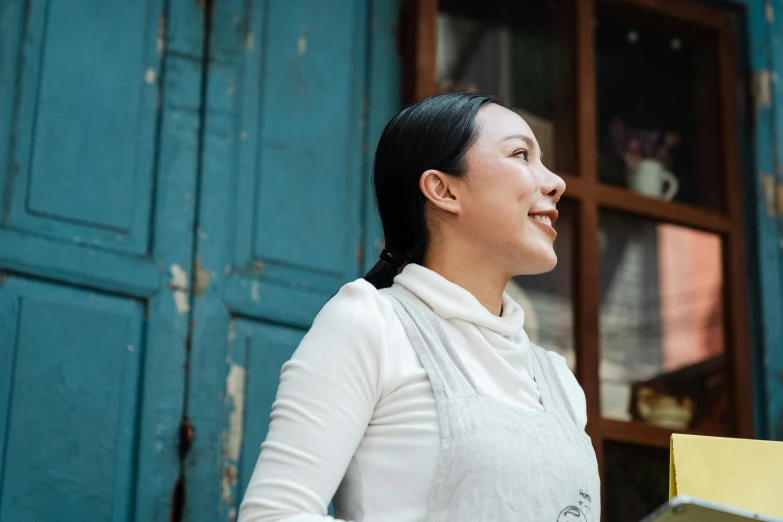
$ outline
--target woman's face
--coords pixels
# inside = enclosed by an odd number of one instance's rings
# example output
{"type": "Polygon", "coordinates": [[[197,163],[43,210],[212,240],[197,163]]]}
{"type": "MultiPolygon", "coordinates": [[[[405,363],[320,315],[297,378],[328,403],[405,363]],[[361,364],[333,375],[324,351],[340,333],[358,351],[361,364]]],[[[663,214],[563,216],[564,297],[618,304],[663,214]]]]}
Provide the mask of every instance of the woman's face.
{"type": "Polygon", "coordinates": [[[493,262],[497,260],[509,276],[539,274],[552,270],[558,262],[553,246],[556,235],[555,224],[557,217],[556,204],[565,190],[565,182],[543,165],[539,146],[528,124],[516,113],[494,104],[483,106],[476,118],[478,138],[466,155],[468,170],[459,190],[461,211],[458,219],[461,235],[467,234],[471,242],[488,254],[493,262]]]}

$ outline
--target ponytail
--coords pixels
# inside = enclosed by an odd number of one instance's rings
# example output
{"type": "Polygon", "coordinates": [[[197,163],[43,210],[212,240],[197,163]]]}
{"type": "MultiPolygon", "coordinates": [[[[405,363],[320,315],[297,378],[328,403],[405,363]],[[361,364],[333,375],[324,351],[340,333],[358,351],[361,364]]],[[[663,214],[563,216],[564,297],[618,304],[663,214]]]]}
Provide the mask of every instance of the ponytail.
{"type": "Polygon", "coordinates": [[[400,269],[405,262],[402,256],[392,251],[384,249],[381,254],[378,262],[373,267],[363,278],[379,289],[387,288],[392,286],[394,278],[398,274],[400,269]]]}

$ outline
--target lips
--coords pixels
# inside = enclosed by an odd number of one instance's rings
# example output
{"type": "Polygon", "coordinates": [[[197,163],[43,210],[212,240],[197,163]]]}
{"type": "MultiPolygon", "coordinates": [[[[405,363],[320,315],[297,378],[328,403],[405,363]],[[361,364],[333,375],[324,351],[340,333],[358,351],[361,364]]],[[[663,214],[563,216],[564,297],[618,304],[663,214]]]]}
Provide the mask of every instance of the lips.
{"type": "Polygon", "coordinates": [[[555,209],[543,209],[541,210],[534,210],[529,212],[528,216],[533,220],[541,222],[553,227],[558,218],[558,211],[555,209]]]}
{"type": "Polygon", "coordinates": [[[558,213],[556,209],[547,209],[543,210],[535,210],[529,213],[528,216],[532,221],[536,222],[536,225],[547,233],[553,238],[557,238],[557,232],[554,227],[554,223],[557,221],[558,213]]]}

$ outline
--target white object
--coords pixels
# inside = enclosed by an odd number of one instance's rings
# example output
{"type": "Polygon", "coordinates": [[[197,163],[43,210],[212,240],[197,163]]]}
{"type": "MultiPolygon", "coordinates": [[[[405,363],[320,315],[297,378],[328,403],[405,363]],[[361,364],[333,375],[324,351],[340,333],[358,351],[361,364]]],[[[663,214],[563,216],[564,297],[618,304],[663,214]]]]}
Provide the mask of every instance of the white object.
{"type": "Polygon", "coordinates": [[[675,175],[668,171],[659,161],[652,159],[641,159],[631,171],[629,175],[629,188],[634,191],[649,197],[670,201],[675,197],[679,189],[679,182],[675,175]]]}
{"type": "Polygon", "coordinates": [[[641,522],[744,522],[748,521],[765,522],[783,522],[783,519],[762,515],[739,509],[687,496],[676,496],[641,522]]]}
{"type": "MultiPolygon", "coordinates": [[[[345,285],[320,313],[291,360],[283,366],[280,386],[272,412],[269,432],[240,509],[239,522],[327,522],[326,509],[343,477],[363,509],[364,519],[376,522],[414,522],[425,518],[429,494],[435,477],[440,444],[436,404],[428,378],[389,300],[368,283],[361,279],[345,285]]],[[[481,391],[509,405],[534,411],[543,411],[538,388],[530,373],[530,348],[523,328],[524,314],[521,308],[505,295],[501,317],[492,315],[471,293],[420,265],[408,265],[395,281],[429,304],[481,391]]],[[[561,356],[548,351],[582,429],[587,421],[584,394],[561,356]]],[[[247,410],[246,423],[261,422],[258,412],[247,410]]]]}

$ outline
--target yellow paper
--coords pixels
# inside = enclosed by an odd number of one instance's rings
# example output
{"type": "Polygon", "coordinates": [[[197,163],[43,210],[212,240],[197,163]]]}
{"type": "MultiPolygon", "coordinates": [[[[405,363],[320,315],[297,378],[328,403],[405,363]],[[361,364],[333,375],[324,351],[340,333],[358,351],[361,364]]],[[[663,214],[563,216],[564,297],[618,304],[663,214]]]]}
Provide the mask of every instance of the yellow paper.
{"type": "Polygon", "coordinates": [[[766,441],[682,435],[673,435],[671,440],[670,461],[670,497],[686,495],[770,516],[783,518],[783,443],[766,441]]]}

